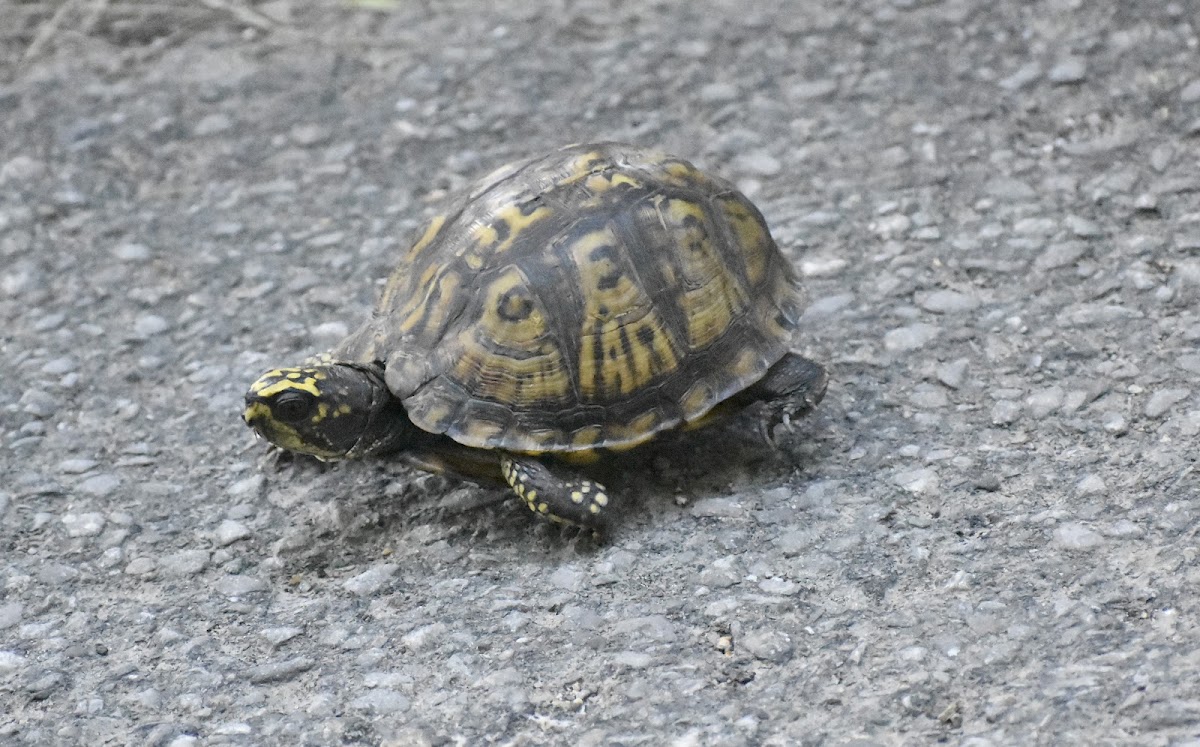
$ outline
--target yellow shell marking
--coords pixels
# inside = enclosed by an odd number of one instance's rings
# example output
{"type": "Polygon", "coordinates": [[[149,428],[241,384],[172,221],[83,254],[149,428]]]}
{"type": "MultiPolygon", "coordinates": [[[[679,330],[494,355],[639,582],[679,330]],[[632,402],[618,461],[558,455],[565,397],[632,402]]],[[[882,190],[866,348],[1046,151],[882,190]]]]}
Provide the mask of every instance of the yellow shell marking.
{"type": "Polygon", "coordinates": [[[471,382],[472,395],[501,402],[561,401],[566,398],[570,383],[562,356],[551,338],[548,324],[538,301],[529,290],[527,281],[517,267],[509,266],[483,290],[482,306],[477,322],[459,333],[460,354],[455,364],[454,378],[461,382],[471,382]],[[503,357],[502,366],[495,362],[496,357],[503,357]]]}
{"type": "Polygon", "coordinates": [[[456,273],[448,271],[435,283],[438,289],[438,303],[431,303],[427,302],[433,295],[433,286],[431,285],[424,298],[426,302],[414,309],[406,316],[402,317],[400,322],[397,326],[399,330],[406,333],[411,331],[424,320],[426,324],[427,329],[438,330],[454,305],[452,301],[455,294],[461,285],[461,277],[456,273]]]}
{"type": "Polygon", "coordinates": [[[636,188],[642,186],[640,182],[630,177],[620,173],[614,172],[609,172],[605,173],[599,173],[590,175],[586,180],[585,185],[588,190],[594,194],[600,194],[619,185],[624,184],[636,188]]]}
{"type": "Polygon", "coordinates": [[[479,247],[497,253],[508,251],[520,234],[534,224],[552,215],[553,211],[547,206],[539,206],[527,214],[524,213],[521,205],[509,205],[495,211],[495,223],[476,226],[472,231],[472,235],[479,247]],[[493,248],[502,233],[496,226],[504,224],[507,230],[506,238],[493,248]]]}
{"type": "Polygon", "coordinates": [[[620,241],[610,229],[605,228],[578,237],[567,247],[579,271],[585,303],[580,344],[578,382],[581,391],[588,399],[603,400],[643,388],[658,375],[678,368],[677,356],[668,336],[663,333],[664,324],[653,308],[653,303],[625,263],[620,241]]]}
{"type": "Polygon", "coordinates": [[[598,171],[597,166],[607,162],[599,151],[590,151],[575,158],[567,167],[568,175],[559,182],[560,185],[568,185],[585,179],[592,174],[598,171]]]}
{"type": "Polygon", "coordinates": [[[744,291],[737,282],[736,277],[726,270],[724,262],[713,241],[703,207],[693,202],[675,199],[658,201],[656,205],[661,222],[674,235],[681,248],[678,253],[684,289],[679,302],[687,322],[688,345],[694,350],[704,349],[726,332],[735,317],[743,313],[749,302],[744,291]]]}
{"type": "Polygon", "coordinates": [[[765,276],[769,254],[770,239],[766,229],[748,207],[741,200],[726,197],[716,201],[724,213],[737,240],[745,265],[747,277],[751,284],[758,285],[765,276]]]}
{"type": "Polygon", "coordinates": [[[419,254],[431,244],[438,234],[444,224],[446,219],[446,215],[438,215],[432,219],[421,238],[411,247],[404,257],[403,261],[410,264],[419,254]]]}

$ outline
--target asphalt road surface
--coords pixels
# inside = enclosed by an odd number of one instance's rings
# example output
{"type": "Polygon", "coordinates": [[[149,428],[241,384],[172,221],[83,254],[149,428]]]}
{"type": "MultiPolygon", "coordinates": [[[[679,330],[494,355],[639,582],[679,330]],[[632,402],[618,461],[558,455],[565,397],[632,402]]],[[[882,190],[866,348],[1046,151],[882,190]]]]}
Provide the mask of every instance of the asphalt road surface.
{"type": "Polygon", "coordinates": [[[1200,746],[1200,568],[1197,564],[1200,475],[1200,6],[1195,2],[872,0],[865,2],[263,2],[0,2],[0,743],[15,745],[1036,745],[1200,746]],[[243,391],[261,371],[327,348],[358,325],[413,231],[455,190],[499,164],[567,143],[610,138],[667,150],[735,181],[760,206],[809,293],[799,350],[831,367],[826,401],[773,451],[758,440],[752,415],[611,467],[610,488],[627,504],[606,543],[540,524],[500,489],[470,486],[382,460],[329,466],[271,457],[238,419],[243,391]]]}

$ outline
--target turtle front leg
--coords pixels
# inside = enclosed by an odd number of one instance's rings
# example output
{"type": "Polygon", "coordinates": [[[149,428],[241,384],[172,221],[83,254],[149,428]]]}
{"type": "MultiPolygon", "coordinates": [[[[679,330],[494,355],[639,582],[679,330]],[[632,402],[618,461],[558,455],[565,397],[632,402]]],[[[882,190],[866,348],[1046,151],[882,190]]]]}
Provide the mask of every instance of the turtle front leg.
{"type": "Polygon", "coordinates": [[[531,511],[554,522],[578,526],[598,532],[604,529],[607,523],[607,508],[610,502],[607,492],[603,485],[589,479],[577,477],[561,477],[535,458],[521,454],[503,453],[501,457],[501,470],[506,481],[531,511]]]}

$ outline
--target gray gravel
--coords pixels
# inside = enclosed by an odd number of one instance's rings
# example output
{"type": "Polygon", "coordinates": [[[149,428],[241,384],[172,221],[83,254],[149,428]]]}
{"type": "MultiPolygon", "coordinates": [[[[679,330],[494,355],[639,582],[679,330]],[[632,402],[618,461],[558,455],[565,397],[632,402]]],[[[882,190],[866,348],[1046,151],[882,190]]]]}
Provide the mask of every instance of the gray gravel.
{"type": "Polygon", "coordinates": [[[1200,606],[1196,543],[1200,506],[1200,87],[1196,4],[870,0],[864,3],[379,2],[233,1],[187,4],[11,3],[0,13],[0,301],[4,373],[0,380],[0,743],[195,745],[675,744],[680,745],[1195,745],[1200,742],[1200,606]],[[802,350],[832,366],[827,400],[773,451],[759,443],[751,415],[701,439],[673,442],[613,469],[608,482],[628,506],[605,545],[533,522],[514,499],[381,461],[321,467],[268,456],[237,418],[242,391],[265,366],[293,362],[334,342],[365,315],[396,254],[450,192],[504,161],[574,140],[628,139],[678,153],[733,179],[758,202],[811,293],[802,350]]]}

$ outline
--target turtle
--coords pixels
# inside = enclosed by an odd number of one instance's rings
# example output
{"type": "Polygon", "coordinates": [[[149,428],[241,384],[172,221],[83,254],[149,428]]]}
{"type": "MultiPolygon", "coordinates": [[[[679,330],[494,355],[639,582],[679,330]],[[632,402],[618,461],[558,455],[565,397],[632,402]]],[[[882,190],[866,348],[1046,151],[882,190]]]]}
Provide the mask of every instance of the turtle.
{"type": "Polygon", "coordinates": [[[826,393],[826,367],[793,351],[802,309],[802,292],[792,267],[773,240],[762,214],[734,185],[679,158],[619,142],[571,145],[497,169],[448,202],[449,209],[429,221],[399,258],[369,319],[333,349],[293,367],[270,369],[246,393],[243,419],[257,434],[285,450],[328,461],[400,453],[418,468],[481,482],[503,481],[536,515],[599,532],[609,524],[612,500],[605,486],[589,477],[588,465],[642,445],[666,432],[699,429],[756,402],[766,403],[773,425],[812,410],[826,393]]]}

